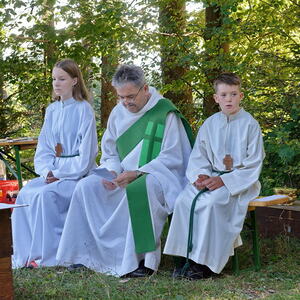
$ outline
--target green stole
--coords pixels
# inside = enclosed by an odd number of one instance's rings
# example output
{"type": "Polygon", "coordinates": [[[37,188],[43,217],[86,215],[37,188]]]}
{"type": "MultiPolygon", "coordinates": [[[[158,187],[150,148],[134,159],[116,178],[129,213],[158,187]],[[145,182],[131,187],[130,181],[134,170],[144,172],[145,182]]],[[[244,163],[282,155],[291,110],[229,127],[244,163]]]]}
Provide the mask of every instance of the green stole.
{"type": "MultiPolygon", "coordinates": [[[[192,131],[188,123],[184,117],[170,100],[166,99],[160,99],[156,105],[148,111],[120,136],[116,142],[118,152],[121,160],[122,160],[137,146],[139,142],[143,140],[142,149],[140,154],[138,167],[141,167],[157,157],[160,153],[164,132],[166,118],[169,112],[174,112],[181,119],[192,147],[194,140],[192,131]]],[[[148,199],[146,183],[146,173],[132,182],[126,187],[126,191],[135,245],[136,253],[144,253],[156,250],[156,245],[148,199]]]]}

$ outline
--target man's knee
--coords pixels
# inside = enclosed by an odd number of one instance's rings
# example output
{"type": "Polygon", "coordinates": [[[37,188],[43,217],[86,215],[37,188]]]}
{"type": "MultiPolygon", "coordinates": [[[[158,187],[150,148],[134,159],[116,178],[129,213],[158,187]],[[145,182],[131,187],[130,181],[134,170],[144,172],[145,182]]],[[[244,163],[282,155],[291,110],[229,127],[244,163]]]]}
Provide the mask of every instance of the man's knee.
{"type": "Polygon", "coordinates": [[[158,192],[162,192],[162,188],[160,183],[153,175],[149,174],[148,174],[146,178],[147,189],[150,188],[150,189],[158,192]]]}

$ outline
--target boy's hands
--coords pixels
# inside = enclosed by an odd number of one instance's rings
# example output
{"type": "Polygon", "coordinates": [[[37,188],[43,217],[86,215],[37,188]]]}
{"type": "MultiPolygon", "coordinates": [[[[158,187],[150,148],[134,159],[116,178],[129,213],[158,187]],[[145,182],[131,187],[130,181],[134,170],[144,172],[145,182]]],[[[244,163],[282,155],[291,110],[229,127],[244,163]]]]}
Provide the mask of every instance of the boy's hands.
{"type": "Polygon", "coordinates": [[[212,191],[221,187],[225,185],[224,184],[220,176],[214,176],[216,177],[211,177],[203,181],[203,185],[204,185],[211,191],[212,191]]]}
{"type": "Polygon", "coordinates": [[[205,184],[204,186],[203,181],[209,178],[209,176],[201,174],[199,176],[198,174],[198,179],[194,182],[194,186],[199,190],[203,189],[205,188],[205,184]]]}
{"type": "Polygon", "coordinates": [[[206,187],[211,191],[212,191],[221,187],[225,185],[224,184],[220,176],[218,176],[210,177],[206,175],[200,174],[199,176],[198,174],[198,179],[194,182],[194,186],[199,190],[203,189],[206,187]]]}

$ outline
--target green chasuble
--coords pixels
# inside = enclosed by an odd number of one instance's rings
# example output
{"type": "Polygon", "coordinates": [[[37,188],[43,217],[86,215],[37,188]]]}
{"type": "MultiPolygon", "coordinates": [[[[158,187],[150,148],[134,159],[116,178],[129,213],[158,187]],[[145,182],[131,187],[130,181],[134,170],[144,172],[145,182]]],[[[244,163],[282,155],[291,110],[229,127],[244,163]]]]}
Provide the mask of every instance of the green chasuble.
{"type": "MultiPolygon", "coordinates": [[[[181,119],[187,133],[191,146],[193,145],[194,139],[191,128],[186,120],[170,100],[166,99],[160,99],[156,105],[148,111],[118,138],[116,142],[119,155],[122,161],[143,139],[142,148],[139,159],[139,167],[143,166],[158,156],[160,152],[164,133],[166,117],[168,113],[173,112],[181,119]]],[[[147,173],[132,182],[126,187],[126,191],[135,245],[136,252],[141,253],[150,252],[155,250],[156,246],[147,192],[146,183],[146,179],[147,173]]]]}

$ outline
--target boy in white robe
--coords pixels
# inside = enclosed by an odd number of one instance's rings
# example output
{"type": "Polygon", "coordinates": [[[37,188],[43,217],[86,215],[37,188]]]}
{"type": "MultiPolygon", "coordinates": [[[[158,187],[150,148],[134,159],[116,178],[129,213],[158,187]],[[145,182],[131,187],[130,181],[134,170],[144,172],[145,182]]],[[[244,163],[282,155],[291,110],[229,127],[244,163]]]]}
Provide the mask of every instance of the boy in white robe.
{"type": "Polygon", "coordinates": [[[54,100],[47,108],[44,123],[38,139],[38,143],[34,160],[35,172],[41,176],[34,179],[21,189],[16,201],[17,204],[26,204],[29,205],[19,210],[14,210],[12,217],[12,226],[14,255],[12,261],[14,268],[22,267],[53,266],[57,265],[56,256],[58,246],[72,194],[78,180],[87,175],[91,169],[96,167],[95,160],[98,150],[95,118],[93,109],[87,101],[88,95],[82,76],[77,64],[73,60],[65,59],[56,63],[52,71],[54,100]]]}
{"type": "Polygon", "coordinates": [[[192,279],[200,279],[210,276],[214,273],[220,273],[234,251],[234,247],[241,245],[239,235],[242,229],[249,202],[259,195],[260,189],[259,177],[264,156],[263,143],[260,126],[256,120],[239,105],[244,95],[240,90],[241,84],[239,77],[232,73],[223,73],[215,80],[214,85],[215,92],[214,98],[222,110],[208,118],[200,128],[189,161],[186,173],[189,183],[177,198],[173,216],[164,250],[165,254],[190,258],[189,262],[174,270],[173,277],[180,275],[192,279]],[[190,213],[193,200],[195,206],[194,213],[190,213]],[[192,220],[194,226],[188,226],[192,220]],[[199,195],[195,197],[202,189],[203,191],[199,195]]]}
{"type": "MultiPolygon", "coordinates": [[[[166,100],[154,88],[146,85],[142,68],[131,65],[121,65],[113,77],[113,83],[119,98],[119,102],[114,108],[109,117],[108,124],[101,143],[102,153],[99,169],[106,169],[117,176],[111,181],[98,175],[91,175],[81,180],[76,187],[72,199],[61,241],[59,247],[57,258],[64,265],[70,265],[69,270],[84,266],[99,272],[116,276],[141,277],[147,276],[157,270],[160,262],[161,252],[160,236],[167,217],[172,212],[176,196],[184,186],[186,182],[185,171],[191,149],[190,143],[181,119],[173,112],[168,113],[166,117],[164,131],[162,135],[161,148],[158,155],[144,164],[139,164],[140,158],[147,141],[146,136],[139,142],[126,155],[122,155],[118,146],[118,142],[132,127],[136,128],[128,137],[128,142],[138,134],[140,127],[134,127],[154,109],[166,100]],[[146,190],[153,229],[155,247],[137,251],[137,243],[133,233],[132,218],[136,217],[129,212],[128,187],[142,179],[145,175],[146,181],[146,190]]],[[[137,211],[135,216],[140,218],[142,227],[147,218],[143,211],[137,211]]],[[[139,203],[143,195],[138,194],[134,202],[139,203]]],[[[148,236],[142,236],[142,247],[148,236]]],[[[126,145],[127,139],[123,140],[126,145]]]]}

